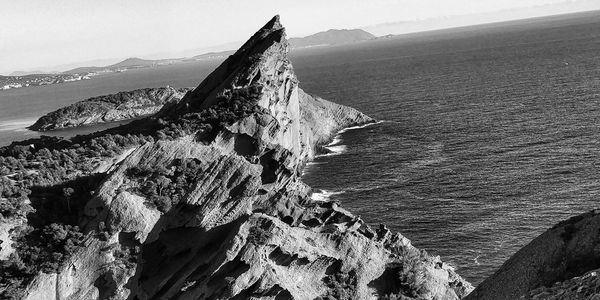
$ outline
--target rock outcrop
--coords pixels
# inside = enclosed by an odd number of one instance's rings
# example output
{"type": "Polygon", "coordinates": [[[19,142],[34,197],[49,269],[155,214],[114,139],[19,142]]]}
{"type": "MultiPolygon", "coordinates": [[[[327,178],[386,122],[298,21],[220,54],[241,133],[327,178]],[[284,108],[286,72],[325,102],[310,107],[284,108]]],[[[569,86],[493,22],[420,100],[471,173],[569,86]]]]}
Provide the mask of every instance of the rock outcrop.
{"type": "Polygon", "coordinates": [[[110,122],[131,119],[151,115],[157,112],[166,104],[173,101],[179,101],[190,88],[183,88],[161,87],[159,88],[148,88],[89,98],[51,112],[38,119],[29,129],[37,131],[44,131],[110,122]]]}
{"type": "MultiPolygon", "coordinates": [[[[102,173],[80,214],[79,223],[86,237],[53,272],[40,272],[25,288],[24,299],[364,299],[388,297],[394,299],[460,299],[473,288],[440,259],[412,246],[408,239],[381,226],[375,230],[334,202],[311,200],[311,188],[301,181],[300,175],[305,163],[338,131],[346,127],[371,123],[373,119],[351,108],[335,104],[307,94],[300,89],[287,55],[288,47],[284,30],[276,16],[262,28],[197,87],[178,102],[166,106],[153,117],[93,136],[123,132],[151,132],[157,137],[123,150],[117,155],[99,157],[94,170],[102,173]]],[[[82,137],[76,145],[87,145],[82,137]]]]}
{"type": "Polygon", "coordinates": [[[585,274],[600,268],[600,211],[592,211],[561,222],[538,237],[521,249],[506,262],[502,266],[496,273],[485,280],[469,295],[466,299],[517,299],[521,297],[529,299],[584,299],[600,292],[600,288],[596,273],[585,274]]]}
{"type": "Polygon", "coordinates": [[[588,300],[598,299],[600,292],[600,280],[599,275],[600,269],[596,269],[585,274],[585,275],[572,278],[568,280],[556,283],[549,287],[541,287],[528,292],[520,299],[553,300],[565,299],[588,300]]]}

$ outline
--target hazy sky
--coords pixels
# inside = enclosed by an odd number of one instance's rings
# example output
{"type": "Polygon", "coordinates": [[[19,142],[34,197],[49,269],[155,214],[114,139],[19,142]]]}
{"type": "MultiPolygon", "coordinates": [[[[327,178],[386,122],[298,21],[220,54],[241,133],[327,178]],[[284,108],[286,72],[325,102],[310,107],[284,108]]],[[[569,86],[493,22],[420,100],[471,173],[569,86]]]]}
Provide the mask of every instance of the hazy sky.
{"type": "Polygon", "coordinates": [[[149,0],[30,0],[24,1],[0,0],[0,75],[16,70],[29,70],[70,63],[105,58],[124,58],[132,56],[150,57],[179,53],[183,50],[198,49],[221,44],[245,40],[271,17],[279,13],[289,36],[303,36],[331,28],[355,28],[389,22],[434,18],[442,16],[461,15],[543,5],[547,8],[556,5],[560,9],[596,4],[600,9],[600,0],[396,0],[307,0],[297,1],[275,0],[216,0],[212,1],[172,0],[167,1],[149,0]]]}

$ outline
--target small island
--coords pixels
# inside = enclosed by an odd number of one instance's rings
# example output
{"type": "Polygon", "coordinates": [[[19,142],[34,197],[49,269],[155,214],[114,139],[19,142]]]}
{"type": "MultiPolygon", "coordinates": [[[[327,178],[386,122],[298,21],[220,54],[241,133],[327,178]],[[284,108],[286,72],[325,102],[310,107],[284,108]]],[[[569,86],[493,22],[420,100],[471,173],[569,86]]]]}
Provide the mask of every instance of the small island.
{"type": "Polygon", "coordinates": [[[156,113],[166,104],[172,102],[178,102],[191,88],[179,88],[179,89],[168,87],[148,88],[89,98],[49,113],[38,119],[29,129],[36,131],[44,131],[60,129],[132,119],[150,115],[156,113]]]}

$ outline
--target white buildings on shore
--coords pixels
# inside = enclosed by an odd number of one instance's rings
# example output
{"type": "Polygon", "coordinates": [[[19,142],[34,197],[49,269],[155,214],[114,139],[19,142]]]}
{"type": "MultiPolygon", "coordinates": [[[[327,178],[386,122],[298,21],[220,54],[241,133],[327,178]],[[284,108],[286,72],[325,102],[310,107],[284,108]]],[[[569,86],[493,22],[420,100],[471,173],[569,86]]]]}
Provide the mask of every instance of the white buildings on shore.
{"type": "Polygon", "coordinates": [[[82,74],[44,74],[25,77],[26,76],[17,76],[9,77],[8,79],[0,80],[0,90],[7,90],[17,88],[32,86],[37,86],[54,84],[66,82],[71,82],[83,80],[89,80],[93,76],[98,74],[96,73],[84,73],[82,74]]]}
{"type": "Polygon", "coordinates": [[[28,84],[24,85],[20,83],[10,83],[3,86],[2,85],[2,90],[7,90],[13,88],[20,88],[24,86],[29,86],[28,84]]]}

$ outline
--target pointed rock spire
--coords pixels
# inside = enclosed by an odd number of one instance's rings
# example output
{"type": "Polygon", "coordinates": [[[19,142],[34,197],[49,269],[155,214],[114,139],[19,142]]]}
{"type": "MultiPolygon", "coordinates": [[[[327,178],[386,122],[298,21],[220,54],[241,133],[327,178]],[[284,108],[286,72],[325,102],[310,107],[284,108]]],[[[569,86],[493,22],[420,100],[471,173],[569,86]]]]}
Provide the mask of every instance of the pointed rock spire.
{"type": "MultiPolygon", "coordinates": [[[[160,116],[168,115],[175,117],[194,108],[201,109],[214,104],[217,95],[229,89],[248,87],[263,75],[260,70],[274,69],[292,69],[287,56],[289,46],[286,39],[285,30],[280,21],[280,17],[276,15],[260,29],[234,53],[230,56],[191,92],[176,106],[165,110],[160,116]]],[[[297,82],[295,75],[292,81],[297,82]]]]}

